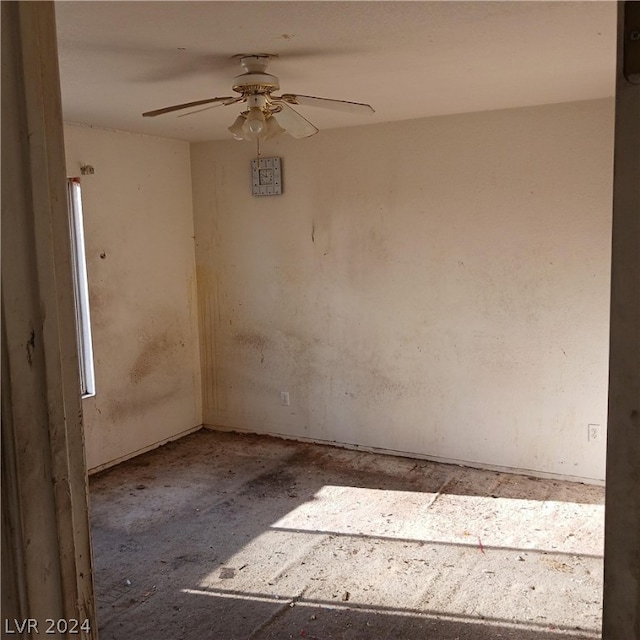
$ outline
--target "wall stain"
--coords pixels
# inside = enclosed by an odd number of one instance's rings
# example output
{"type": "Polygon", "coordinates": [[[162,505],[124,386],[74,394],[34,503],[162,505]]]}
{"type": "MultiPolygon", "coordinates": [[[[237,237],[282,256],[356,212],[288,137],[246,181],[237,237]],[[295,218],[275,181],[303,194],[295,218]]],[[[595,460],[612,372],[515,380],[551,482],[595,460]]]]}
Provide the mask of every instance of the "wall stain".
{"type": "Polygon", "coordinates": [[[262,351],[269,346],[271,342],[268,337],[256,332],[248,331],[239,331],[234,334],[234,340],[239,344],[243,346],[248,347],[257,351],[262,351]]]}
{"type": "Polygon", "coordinates": [[[221,313],[218,289],[218,281],[212,275],[209,267],[202,265],[196,265],[197,281],[197,296],[200,344],[202,399],[204,421],[209,420],[209,415],[226,411],[226,393],[220,387],[218,375],[219,360],[218,355],[218,335],[221,322],[221,313]]]}
{"type": "Polygon", "coordinates": [[[183,391],[176,386],[160,394],[155,390],[147,394],[136,394],[136,398],[130,395],[122,394],[121,399],[117,399],[111,402],[109,408],[109,417],[114,422],[123,420],[129,416],[142,415],[146,415],[162,404],[171,400],[183,391]]]}
{"type": "Polygon", "coordinates": [[[33,354],[35,350],[35,332],[33,328],[31,330],[30,337],[26,344],[27,360],[30,367],[34,366],[33,365],[33,354]]]}
{"type": "Polygon", "coordinates": [[[169,338],[168,333],[165,332],[161,334],[153,337],[144,345],[143,349],[138,356],[131,370],[129,375],[131,382],[137,383],[149,375],[166,359],[166,355],[175,345],[169,338]]]}
{"type": "Polygon", "coordinates": [[[92,282],[90,286],[89,295],[89,307],[91,315],[91,322],[93,331],[98,332],[104,328],[109,327],[112,321],[113,310],[118,308],[118,293],[107,287],[99,286],[99,282],[92,282]]]}

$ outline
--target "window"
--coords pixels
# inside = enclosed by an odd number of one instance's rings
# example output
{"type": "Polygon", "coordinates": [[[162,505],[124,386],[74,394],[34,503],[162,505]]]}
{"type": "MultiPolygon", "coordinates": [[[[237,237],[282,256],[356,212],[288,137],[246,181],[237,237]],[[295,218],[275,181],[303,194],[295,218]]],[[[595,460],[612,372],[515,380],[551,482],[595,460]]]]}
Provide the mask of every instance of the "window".
{"type": "Polygon", "coordinates": [[[86,265],[80,178],[72,178],[67,181],[71,244],[76,320],[81,388],[82,397],[95,396],[95,381],[90,320],[88,284],[86,265]]]}

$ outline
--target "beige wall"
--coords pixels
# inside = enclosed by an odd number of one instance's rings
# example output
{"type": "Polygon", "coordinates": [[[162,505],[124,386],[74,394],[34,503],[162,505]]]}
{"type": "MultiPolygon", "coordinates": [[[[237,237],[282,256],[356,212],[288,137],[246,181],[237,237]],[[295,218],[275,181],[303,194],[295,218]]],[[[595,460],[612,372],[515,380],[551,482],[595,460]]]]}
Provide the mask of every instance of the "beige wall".
{"type": "Polygon", "coordinates": [[[97,394],[83,402],[88,468],[94,469],[132,455],[202,424],[195,282],[189,148],[187,143],[78,126],[65,126],[67,176],[79,176],[81,164],[92,164],[96,173],[81,178],[84,215],[97,394]]]}
{"type": "Polygon", "coordinates": [[[284,195],[257,199],[250,195],[249,162],[256,152],[252,145],[235,141],[193,144],[191,150],[205,424],[371,447],[432,457],[595,480],[604,480],[613,137],[612,99],[428,119],[324,132],[309,140],[282,139],[268,144],[263,154],[283,157],[284,195]],[[601,440],[587,442],[587,424],[602,424],[601,440]],[[290,391],[290,407],[280,405],[280,390],[290,391]]]}

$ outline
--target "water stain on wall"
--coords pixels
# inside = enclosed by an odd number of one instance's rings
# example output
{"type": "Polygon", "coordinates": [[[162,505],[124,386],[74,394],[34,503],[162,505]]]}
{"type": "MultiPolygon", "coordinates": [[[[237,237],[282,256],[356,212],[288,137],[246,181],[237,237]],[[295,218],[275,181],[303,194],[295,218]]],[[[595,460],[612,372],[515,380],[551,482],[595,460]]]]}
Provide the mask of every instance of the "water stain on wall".
{"type": "Polygon", "coordinates": [[[202,265],[197,265],[196,269],[197,277],[197,295],[200,344],[201,374],[203,413],[204,421],[208,421],[208,416],[226,410],[226,395],[220,387],[218,377],[219,358],[218,353],[218,335],[221,319],[221,313],[217,279],[213,277],[209,267],[202,265]]]}
{"type": "Polygon", "coordinates": [[[183,391],[185,384],[180,373],[183,369],[185,341],[180,333],[175,327],[175,323],[168,322],[164,330],[151,336],[144,336],[141,342],[141,348],[129,370],[128,376],[122,380],[123,387],[120,393],[115,393],[108,399],[107,412],[114,422],[130,416],[140,415],[157,408],[183,391]]]}
{"type": "Polygon", "coordinates": [[[32,367],[33,358],[33,354],[35,350],[35,343],[36,345],[35,337],[35,333],[34,329],[31,329],[30,336],[29,340],[26,343],[26,347],[27,361],[30,367],[32,367]]]}
{"type": "Polygon", "coordinates": [[[126,418],[130,416],[140,415],[144,415],[177,396],[183,391],[182,387],[175,386],[160,392],[153,390],[149,392],[125,395],[110,402],[108,411],[110,419],[115,422],[126,418]]]}
{"type": "Polygon", "coordinates": [[[170,358],[171,353],[180,347],[180,343],[167,330],[160,334],[152,337],[146,341],[133,366],[130,371],[129,377],[131,382],[137,383],[153,373],[157,369],[161,368],[166,371],[169,369],[167,360],[170,358]]]}
{"type": "Polygon", "coordinates": [[[94,333],[99,332],[104,328],[108,328],[112,321],[112,316],[116,313],[119,306],[118,299],[119,301],[120,292],[98,282],[91,281],[89,293],[89,307],[91,318],[92,329],[94,333]]]}
{"type": "Polygon", "coordinates": [[[349,233],[349,244],[348,251],[349,259],[345,264],[346,270],[349,280],[356,289],[369,286],[379,286],[380,270],[388,266],[392,257],[387,246],[387,240],[382,230],[381,222],[377,221],[378,227],[373,226],[363,233],[355,221],[349,233]]]}
{"type": "Polygon", "coordinates": [[[234,334],[234,341],[242,346],[250,348],[253,350],[262,352],[271,345],[271,340],[266,336],[257,332],[247,331],[239,331],[234,334]]]}

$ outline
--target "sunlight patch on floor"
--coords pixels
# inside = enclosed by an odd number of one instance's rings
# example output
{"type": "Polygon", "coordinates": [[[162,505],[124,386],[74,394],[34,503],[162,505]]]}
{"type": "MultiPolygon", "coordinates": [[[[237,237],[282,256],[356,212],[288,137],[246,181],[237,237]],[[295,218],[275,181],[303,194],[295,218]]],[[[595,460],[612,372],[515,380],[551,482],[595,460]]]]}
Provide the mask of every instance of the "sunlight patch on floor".
{"type": "Polygon", "coordinates": [[[426,493],[328,485],[320,489],[311,500],[297,507],[273,524],[273,529],[279,529],[412,540],[429,542],[541,551],[602,557],[603,553],[603,533],[604,505],[477,496],[426,493]]]}
{"type": "Polygon", "coordinates": [[[309,499],[275,521],[271,527],[252,539],[196,585],[186,585],[186,592],[299,606],[348,607],[410,615],[457,616],[479,621],[489,619],[499,624],[536,625],[569,634],[574,627],[597,638],[601,602],[593,594],[593,581],[601,576],[603,505],[595,504],[376,489],[326,484],[309,499]],[[576,608],[570,612],[562,603],[569,599],[576,608]]]}

